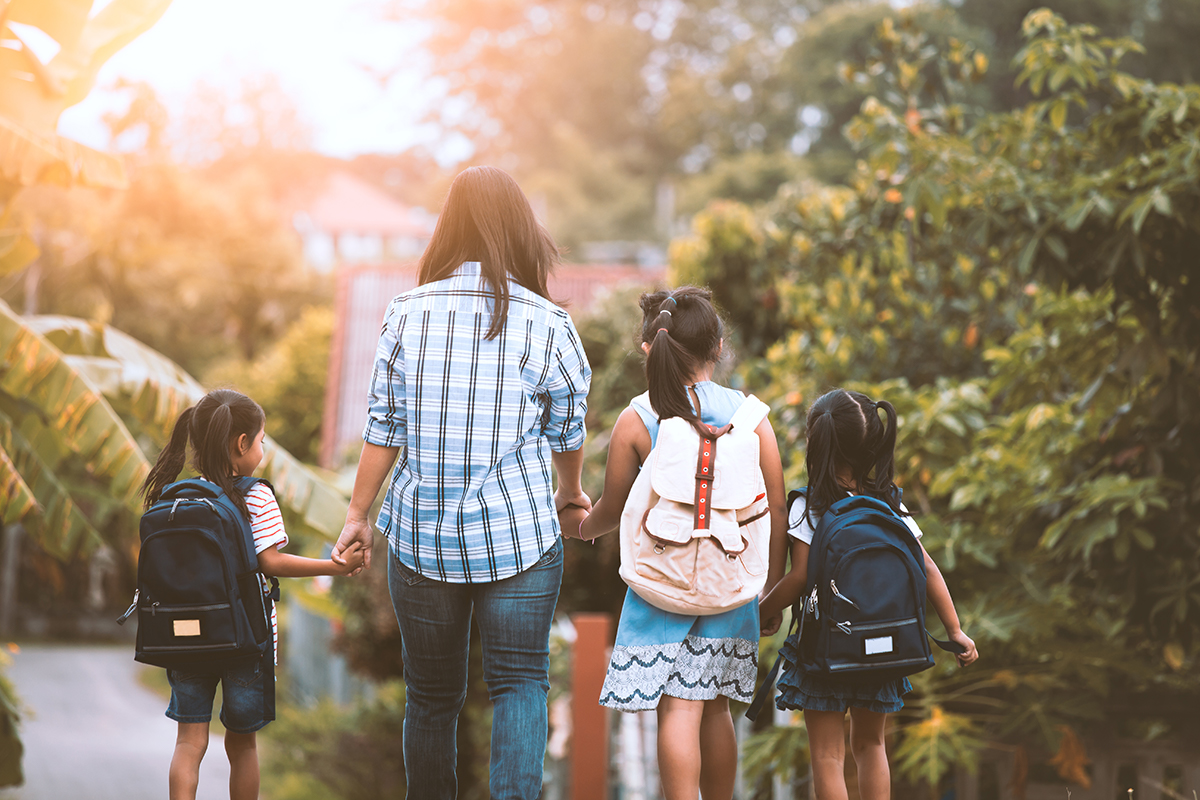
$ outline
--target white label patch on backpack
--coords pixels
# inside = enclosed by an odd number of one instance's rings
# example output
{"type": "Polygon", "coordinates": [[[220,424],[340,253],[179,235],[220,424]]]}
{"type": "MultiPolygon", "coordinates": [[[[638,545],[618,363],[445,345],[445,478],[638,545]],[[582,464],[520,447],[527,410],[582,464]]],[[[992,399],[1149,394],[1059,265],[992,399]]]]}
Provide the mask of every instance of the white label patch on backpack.
{"type": "Polygon", "coordinates": [[[176,637],[201,636],[199,619],[182,619],[173,621],[173,632],[176,637]]]}
{"type": "Polygon", "coordinates": [[[892,636],[884,636],[864,639],[864,655],[874,655],[893,652],[894,648],[892,636]]]}

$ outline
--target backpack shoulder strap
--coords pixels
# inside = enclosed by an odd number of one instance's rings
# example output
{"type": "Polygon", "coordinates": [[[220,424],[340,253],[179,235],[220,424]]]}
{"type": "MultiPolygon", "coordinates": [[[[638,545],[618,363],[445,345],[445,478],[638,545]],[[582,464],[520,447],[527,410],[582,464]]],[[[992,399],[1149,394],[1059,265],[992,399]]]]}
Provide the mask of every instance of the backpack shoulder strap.
{"type": "Polygon", "coordinates": [[[260,483],[265,484],[271,491],[275,491],[273,485],[264,478],[251,476],[241,476],[235,480],[234,485],[243,495],[247,494],[254,486],[260,483]]]}
{"type": "Polygon", "coordinates": [[[217,485],[199,478],[190,478],[173,482],[164,487],[160,495],[160,500],[173,500],[180,497],[189,498],[216,498],[224,493],[217,485]]]}
{"type": "Polygon", "coordinates": [[[795,501],[798,499],[807,497],[807,487],[801,487],[803,488],[793,490],[788,493],[786,503],[786,507],[790,513],[791,508],[795,501]]]}
{"type": "Polygon", "coordinates": [[[769,407],[753,395],[747,395],[730,420],[730,424],[735,429],[754,431],[769,412],[769,407]]]}

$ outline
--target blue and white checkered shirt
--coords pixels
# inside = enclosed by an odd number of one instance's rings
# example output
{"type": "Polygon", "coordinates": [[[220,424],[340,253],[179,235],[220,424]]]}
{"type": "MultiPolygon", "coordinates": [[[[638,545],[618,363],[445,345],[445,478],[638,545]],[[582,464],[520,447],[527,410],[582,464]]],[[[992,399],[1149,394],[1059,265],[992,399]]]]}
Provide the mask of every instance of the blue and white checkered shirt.
{"type": "Polygon", "coordinates": [[[560,535],[553,497],[551,451],[579,450],[585,439],[584,419],[591,372],[576,330],[566,311],[510,280],[510,301],[505,328],[494,340],[484,340],[491,321],[492,296],[482,280],[478,262],[466,262],[448,279],[421,286],[395,298],[386,312],[374,366],[364,440],[377,445],[403,447],[377,522],[402,564],[421,574],[442,582],[471,583],[502,580],[532,567],[560,535]]]}

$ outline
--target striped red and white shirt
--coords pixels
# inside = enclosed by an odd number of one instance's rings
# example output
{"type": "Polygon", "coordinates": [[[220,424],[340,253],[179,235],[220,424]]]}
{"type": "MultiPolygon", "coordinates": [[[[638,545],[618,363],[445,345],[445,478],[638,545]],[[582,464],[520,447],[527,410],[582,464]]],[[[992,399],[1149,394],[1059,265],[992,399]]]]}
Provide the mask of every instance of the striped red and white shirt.
{"type": "MultiPolygon", "coordinates": [[[[288,539],[278,502],[271,488],[266,483],[258,483],[246,494],[245,501],[251,516],[251,526],[256,554],[272,546],[282,548],[288,544],[288,539]]],[[[274,641],[275,663],[278,664],[278,623],[276,607],[272,603],[271,612],[271,623],[274,641]]],[[[265,576],[261,576],[264,594],[270,591],[269,579],[265,576]]]]}

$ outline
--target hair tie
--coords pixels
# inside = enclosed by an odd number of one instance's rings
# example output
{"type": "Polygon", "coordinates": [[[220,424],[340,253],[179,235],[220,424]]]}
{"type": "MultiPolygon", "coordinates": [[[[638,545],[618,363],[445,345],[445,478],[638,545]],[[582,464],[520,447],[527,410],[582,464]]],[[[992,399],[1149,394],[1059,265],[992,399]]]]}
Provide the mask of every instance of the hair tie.
{"type": "Polygon", "coordinates": [[[665,314],[669,316],[673,316],[670,310],[665,309],[661,309],[659,313],[660,315],[665,314]]]}
{"type": "Polygon", "coordinates": [[[656,332],[656,336],[658,332],[667,332],[669,336],[669,330],[665,327],[660,327],[656,332]]]}
{"type": "Polygon", "coordinates": [[[662,303],[670,302],[677,307],[677,302],[674,296],[669,295],[662,303]]]}

